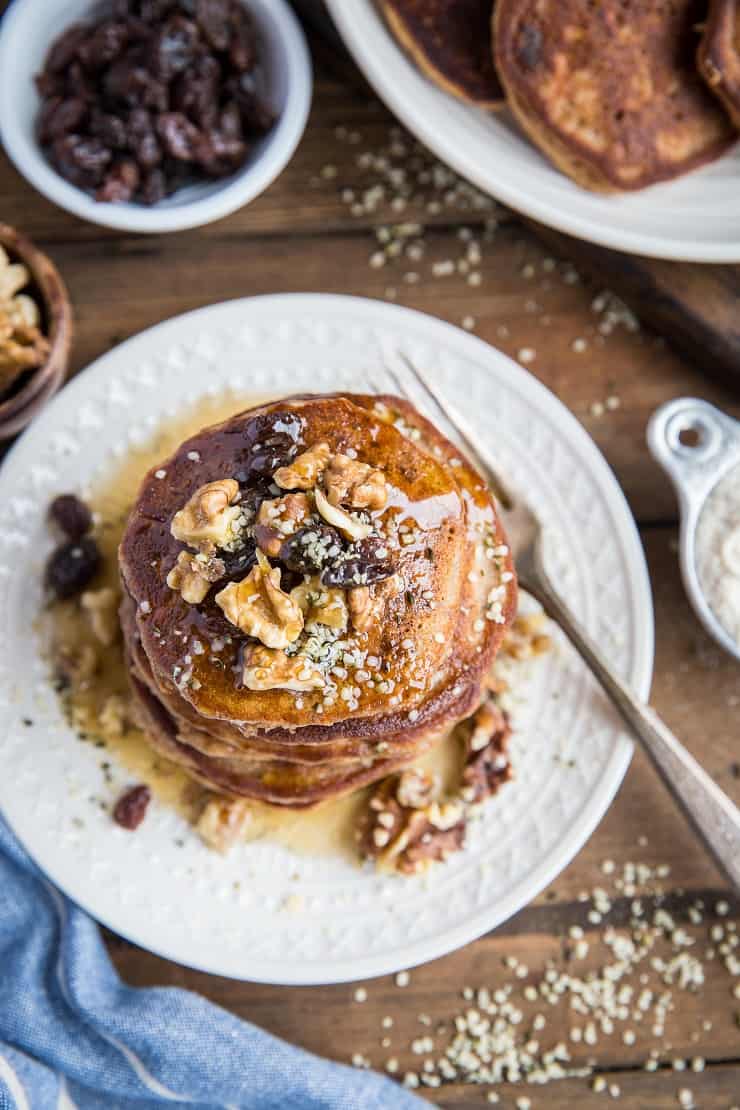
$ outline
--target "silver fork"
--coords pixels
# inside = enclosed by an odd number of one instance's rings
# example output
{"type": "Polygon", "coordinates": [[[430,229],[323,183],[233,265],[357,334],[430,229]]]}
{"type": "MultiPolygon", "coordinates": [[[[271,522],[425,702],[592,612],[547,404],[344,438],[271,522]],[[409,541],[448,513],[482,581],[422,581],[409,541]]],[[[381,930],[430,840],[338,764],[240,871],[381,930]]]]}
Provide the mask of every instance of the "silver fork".
{"type": "Polygon", "coordinates": [[[539,601],[546,612],[564,631],[646,751],[664,782],[693,825],[721,869],[736,890],[740,890],[740,811],[680,742],[654,710],[640,700],[614,671],[597,646],[554,588],[545,568],[543,556],[543,531],[539,520],[523,498],[502,481],[495,464],[476,432],[429,380],[428,376],[399,353],[391,366],[386,359],[385,370],[397,392],[430,416],[465,454],[486,479],[497,497],[499,510],[514,558],[519,581],[522,587],[539,601]]]}

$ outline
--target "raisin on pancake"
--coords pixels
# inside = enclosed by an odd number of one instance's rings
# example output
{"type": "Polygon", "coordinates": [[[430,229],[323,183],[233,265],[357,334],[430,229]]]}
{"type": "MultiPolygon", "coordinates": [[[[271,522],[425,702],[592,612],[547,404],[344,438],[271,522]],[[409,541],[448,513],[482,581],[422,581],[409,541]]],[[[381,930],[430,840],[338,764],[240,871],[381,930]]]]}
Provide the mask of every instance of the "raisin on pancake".
{"type": "Polygon", "coordinates": [[[736,0],[710,0],[709,11],[704,33],[698,54],[699,69],[710,87],[723,104],[736,126],[740,129],[740,2],[736,0]]]}
{"type": "Polygon", "coordinates": [[[494,0],[380,0],[380,5],[391,30],[400,44],[413,59],[421,71],[443,90],[480,107],[495,110],[504,106],[503,91],[495,70],[490,44],[490,30],[494,0]]]}
{"type": "Polygon", "coordinates": [[[697,25],[706,10],[699,0],[647,0],[631,4],[610,0],[595,4],[587,0],[498,0],[494,20],[494,45],[496,65],[512,111],[529,137],[557,166],[584,187],[603,192],[634,190],[679,176],[721,156],[736,138],[735,130],[696,72],[697,25]]]}

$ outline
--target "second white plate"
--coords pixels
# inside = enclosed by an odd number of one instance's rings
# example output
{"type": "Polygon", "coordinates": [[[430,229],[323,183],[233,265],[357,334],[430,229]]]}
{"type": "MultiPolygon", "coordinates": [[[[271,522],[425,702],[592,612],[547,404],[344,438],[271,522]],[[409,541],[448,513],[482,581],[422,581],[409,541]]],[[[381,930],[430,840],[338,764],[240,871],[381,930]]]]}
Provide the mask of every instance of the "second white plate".
{"type": "Polygon", "coordinates": [[[214,305],[161,324],[114,348],[65,388],[25,433],[0,469],[4,524],[0,534],[0,608],[6,624],[0,643],[0,809],[37,863],[75,901],[116,932],[166,957],[216,974],[283,984],[338,982],[383,974],[437,957],[483,934],[529,902],[570,861],[607,809],[629,762],[632,744],[581,662],[564,645],[541,660],[515,714],[513,755],[517,778],[486,806],[463,851],[426,877],[395,878],[360,869],[341,859],[299,856],[267,839],[240,846],[227,858],[211,853],[176,812],[154,802],[136,834],[123,831],[90,798],[115,796],[128,781],[125,770],[113,770],[115,782],[107,785],[95,745],[81,743],[66,721],[51,686],[43,645],[30,629],[40,601],[42,566],[52,542],[46,520],[47,503],[58,492],[81,489],[110,472],[134,445],[148,441],[157,427],[200,399],[232,389],[243,395],[364,389],[392,351],[401,352],[428,371],[480,431],[515,484],[526,490],[549,530],[548,561],[551,572],[587,629],[642,697],[649,693],[653,638],[651,597],[642,549],[622,492],[592,440],[562,404],[526,371],[483,342],[441,321],[397,306],[347,297],[286,294],[214,305]]]}
{"type": "Polygon", "coordinates": [[[554,167],[527,140],[506,113],[491,115],[445,94],[424,77],[394,41],[373,0],[325,0],[347,47],[375,89],[401,121],[437,156],[484,191],[513,208],[549,226],[590,241],[621,250],[666,259],[708,262],[740,262],[740,146],[709,166],[670,183],[629,195],[604,197],[581,188],[554,167]]]}

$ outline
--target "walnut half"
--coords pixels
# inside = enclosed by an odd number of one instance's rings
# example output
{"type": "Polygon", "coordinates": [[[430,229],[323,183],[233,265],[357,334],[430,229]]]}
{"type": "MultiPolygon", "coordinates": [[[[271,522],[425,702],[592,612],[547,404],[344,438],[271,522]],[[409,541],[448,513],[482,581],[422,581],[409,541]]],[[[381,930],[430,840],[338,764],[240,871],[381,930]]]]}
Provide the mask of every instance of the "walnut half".
{"type": "Polygon", "coordinates": [[[283,489],[290,490],[311,490],[316,486],[329,460],[331,449],[327,442],[321,442],[311,447],[296,457],[290,465],[282,467],[275,471],[273,479],[276,485],[283,489]]]}
{"type": "Polygon", "coordinates": [[[330,461],[324,473],[323,483],[329,502],[334,506],[344,506],[355,509],[378,510],[384,508],[387,502],[387,491],[385,475],[379,470],[339,452],[330,461]]]}
{"type": "Polygon", "coordinates": [[[239,484],[233,479],[222,479],[202,486],[193,494],[186,504],[173,518],[170,530],[174,538],[196,549],[207,543],[224,548],[230,546],[237,537],[237,523],[243,512],[234,503],[239,492],[239,484]]]}
{"type": "Polygon", "coordinates": [[[215,600],[229,621],[247,635],[258,639],[268,648],[285,649],[299,637],[304,625],[303,615],[298,603],[280,589],[281,573],[280,568],[272,568],[262,552],[258,550],[256,564],[245,579],[238,583],[232,582],[216,595],[215,600]]]}

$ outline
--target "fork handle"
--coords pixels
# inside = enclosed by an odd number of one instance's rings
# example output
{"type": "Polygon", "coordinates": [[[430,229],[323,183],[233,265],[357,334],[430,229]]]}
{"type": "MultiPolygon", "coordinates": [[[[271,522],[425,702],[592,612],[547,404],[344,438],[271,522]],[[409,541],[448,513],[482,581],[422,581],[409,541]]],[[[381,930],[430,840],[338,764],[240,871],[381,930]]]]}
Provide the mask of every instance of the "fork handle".
{"type": "Polygon", "coordinates": [[[580,623],[557,594],[546,573],[539,551],[536,558],[538,581],[521,583],[540,602],[548,614],[564,631],[646,751],[669,790],[689,818],[722,871],[736,890],[740,890],[740,811],[680,742],[655,711],[640,701],[616,674],[580,623]]]}

